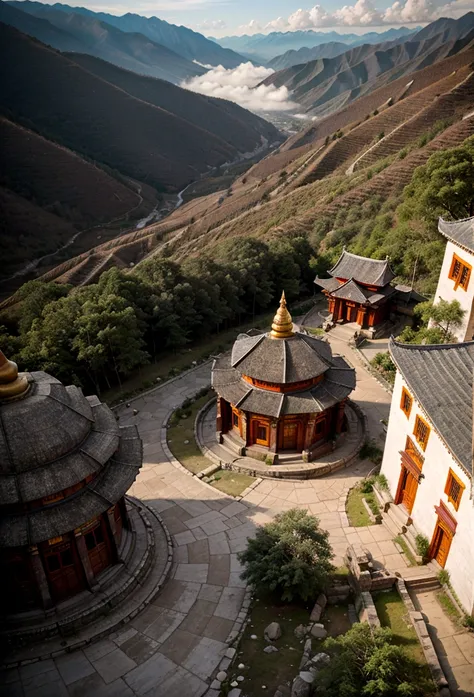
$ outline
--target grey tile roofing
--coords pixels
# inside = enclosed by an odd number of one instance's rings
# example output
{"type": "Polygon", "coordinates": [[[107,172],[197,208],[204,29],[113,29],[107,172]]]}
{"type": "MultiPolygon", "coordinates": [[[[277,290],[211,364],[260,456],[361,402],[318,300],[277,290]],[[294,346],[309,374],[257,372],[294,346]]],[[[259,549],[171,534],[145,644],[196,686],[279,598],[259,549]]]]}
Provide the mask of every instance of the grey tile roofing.
{"type": "Polygon", "coordinates": [[[123,496],[136,478],[142,461],[142,446],[136,427],[119,428],[114,415],[109,408],[95,397],[85,398],[80,389],[74,386],[66,387],[45,372],[28,373],[29,389],[20,400],[0,401],[0,506],[16,506],[20,512],[10,514],[3,511],[0,520],[0,546],[19,546],[38,543],[69,532],[111,506],[123,496]],[[95,478],[70,497],[42,507],[21,511],[21,505],[57,494],[85,480],[91,474],[95,478]]]}
{"type": "Polygon", "coordinates": [[[285,414],[317,413],[329,408],[347,397],[355,387],[355,372],[341,356],[333,356],[329,343],[297,332],[294,337],[286,339],[272,339],[267,335],[261,335],[260,341],[248,342],[246,335],[239,336],[232,351],[220,356],[215,360],[212,371],[212,387],[226,400],[244,411],[271,416],[277,418],[285,414]],[[282,384],[304,380],[323,374],[323,380],[311,388],[287,393],[275,392],[254,387],[241,378],[243,374],[268,382],[275,382],[282,384]],[[257,357],[249,361],[249,356],[258,351],[257,357]],[[249,373],[249,369],[256,371],[256,375],[249,373]],[[245,342],[247,353],[242,350],[245,342]]]}
{"type": "Polygon", "coordinates": [[[429,345],[425,346],[402,344],[392,338],[389,343],[389,349],[394,362],[404,378],[414,396],[421,406],[439,435],[458,462],[472,475],[473,471],[472,454],[473,424],[473,384],[474,362],[474,342],[440,345],[429,345]]]}
{"type": "Polygon", "coordinates": [[[473,253],[474,253],[474,217],[456,221],[446,221],[439,217],[438,228],[440,233],[455,244],[464,248],[473,253]]]}
{"type": "Polygon", "coordinates": [[[339,259],[333,268],[328,273],[333,277],[341,278],[346,280],[351,279],[364,284],[381,287],[385,286],[395,278],[395,274],[391,268],[388,259],[382,260],[377,260],[356,255],[348,252],[344,249],[339,259]]]}

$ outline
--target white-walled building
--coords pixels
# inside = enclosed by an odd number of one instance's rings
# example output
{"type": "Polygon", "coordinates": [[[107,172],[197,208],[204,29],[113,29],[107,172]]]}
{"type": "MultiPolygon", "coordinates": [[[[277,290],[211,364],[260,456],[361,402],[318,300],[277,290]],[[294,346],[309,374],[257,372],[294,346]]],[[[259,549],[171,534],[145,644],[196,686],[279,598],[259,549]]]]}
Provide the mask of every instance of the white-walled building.
{"type": "Polygon", "coordinates": [[[472,271],[474,264],[474,217],[463,220],[451,222],[440,219],[438,226],[439,232],[447,239],[447,243],[442,267],[434,300],[436,304],[441,298],[447,301],[458,300],[465,312],[462,325],[454,330],[453,333],[459,341],[469,341],[474,339],[474,275],[472,271]]]}
{"type": "Polygon", "coordinates": [[[474,613],[474,512],[473,489],[473,398],[474,342],[445,345],[418,346],[399,343],[392,338],[388,347],[397,370],[381,472],[387,477],[396,515],[415,533],[422,533],[430,542],[430,556],[449,572],[452,585],[467,612],[474,613]]]}

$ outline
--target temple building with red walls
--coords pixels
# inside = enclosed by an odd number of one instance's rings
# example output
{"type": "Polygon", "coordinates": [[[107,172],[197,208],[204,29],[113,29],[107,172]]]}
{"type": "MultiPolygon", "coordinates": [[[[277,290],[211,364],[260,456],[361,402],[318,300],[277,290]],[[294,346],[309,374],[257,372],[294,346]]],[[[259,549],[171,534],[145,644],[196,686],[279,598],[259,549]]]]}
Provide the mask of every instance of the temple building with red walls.
{"type": "Polygon", "coordinates": [[[341,256],[333,268],[328,271],[331,277],[326,279],[317,277],[314,282],[328,298],[328,308],[331,324],[342,323],[351,323],[358,326],[361,331],[371,336],[375,336],[376,328],[393,318],[394,313],[412,316],[414,305],[426,299],[409,287],[391,284],[395,276],[388,259],[378,260],[355,255],[347,251],[344,246],[341,256]]]}
{"type": "MultiPolygon", "coordinates": [[[[136,478],[142,463],[142,446],[136,426],[119,427],[112,411],[95,396],[86,398],[77,386],[67,386],[44,372],[19,373],[16,364],[6,359],[0,350],[0,557],[2,566],[0,611],[3,627],[10,627],[13,634],[26,626],[41,627],[58,627],[62,616],[66,627],[68,621],[61,611],[80,614],[75,598],[84,598],[85,602],[100,605],[94,598],[95,591],[104,592],[101,580],[114,566],[118,575],[123,573],[122,554],[133,538],[125,494],[136,478]]],[[[111,581],[114,576],[109,574],[107,578],[108,602],[112,604],[111,581]]],[[[84,617],[93,615],[93,611],[81,604],[84,617]]]]}
{"type": "Polygon", "coordinates": [[[274,464],[278,464],[278,454],[295,453],[305,461],[312,460],[333,447],[334,442],[345,426],[344,412],[347,399],[355,387],[355,372],[341,356],[333,355],[330,345],[326,341],[294,330],[291,315],[287,310],[284,292],[269,333],[240,334],[231,351],[215,360],[212,371],[212,384],[217,394],[217,438],[238,454],[266,460],[274,464]]]}

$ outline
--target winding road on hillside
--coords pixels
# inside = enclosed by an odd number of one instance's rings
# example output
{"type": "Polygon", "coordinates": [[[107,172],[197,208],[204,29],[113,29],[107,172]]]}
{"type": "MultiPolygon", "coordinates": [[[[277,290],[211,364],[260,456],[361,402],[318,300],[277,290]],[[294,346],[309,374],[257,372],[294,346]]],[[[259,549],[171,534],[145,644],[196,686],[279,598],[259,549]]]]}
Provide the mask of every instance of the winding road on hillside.
{"type": "MultiPolygon", "coordinates": [[[[419,573],[419,569],[408,567],[392,541],[392,534],[382,525],[360,528],[349,527],[345,511],[345,498],[350,488],[374,467],[370,461],[357,461],[347,469],[323,478],[301,482],[263,480],[239,502],[186,472],[169,456],[164,425],[171,411],[210,383],[210,361],[119,408],[119,417],[121,425],[137,423],[144,446],[144,466],[130,492],[160,513],[172,536],[175,547],[171,575],[162,592],[143,611],[120,630],[97,642],[68,654],[22,666],[3,675],[1,697],[171,697],[218,697],[218,692],[209,688],[211,676],[219,664],[233,635],[244,619],[246,600],[237,553],[245,548],[247,537],[254,535],[256,526],[270,521],[275,514],[293,507],[303,508],[318,516],[323,527],[328,529],[338,565],[349,544],[361,544],[370,549],[376,560],[406,577],[419,573]]],[[[429,592],[419,596],[444,655],[441,659],[455,696],[465,697],[474,691],[474,636],[456,629],[444,615],[429,592]]],[[[366,370],[361,360],[343,341],[331,339],[333,351],[344,354],[357,370],[357,384],[353,396],[366,413],[371,437],[380,442],[384,435],[380,420],[388,417],[391,397],[366,370]]]]}

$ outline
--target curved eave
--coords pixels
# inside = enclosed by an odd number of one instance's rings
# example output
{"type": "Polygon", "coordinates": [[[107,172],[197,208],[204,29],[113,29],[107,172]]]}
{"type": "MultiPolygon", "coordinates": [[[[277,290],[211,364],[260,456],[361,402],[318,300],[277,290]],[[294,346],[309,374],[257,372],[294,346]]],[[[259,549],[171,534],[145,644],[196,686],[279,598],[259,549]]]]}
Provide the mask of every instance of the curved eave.
{"type": "Polygon", "coordinates": [[[438,220],[438,231],[447,239],[454,244],[470,254],[474,254],[474,216],[467,218],[454,221],[447,221],[440,217],[438,220]]]}

